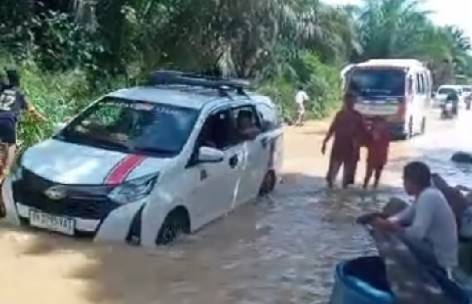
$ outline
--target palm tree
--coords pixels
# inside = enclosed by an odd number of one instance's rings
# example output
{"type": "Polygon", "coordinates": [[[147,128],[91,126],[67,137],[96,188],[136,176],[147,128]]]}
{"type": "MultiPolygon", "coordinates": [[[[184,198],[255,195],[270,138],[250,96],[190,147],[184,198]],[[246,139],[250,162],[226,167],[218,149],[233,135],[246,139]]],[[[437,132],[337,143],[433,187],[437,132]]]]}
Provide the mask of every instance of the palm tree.
{"type": "Polygon", "coordinates": [[[410,47],[416,45],[416,38],[429,28],[430,24],[428,18],[429,12],[422,9],[421,6],[422,1],[414,0],[364,0],[359,17],[361,41],[364,49],[363,58],[394,58],[398,57],[405,46],[410,47]]]}
{"type": "Polygon", "coordinates": [[[463,73],[467,71],[470,54],[471,44],[464,32],[454,27],[437,27],[429,18],[430,12],[422,8],[422,1],[416,0],[365,0],[357,13],[363,52],[359,59],[380,58],[417,58],[427,63],[432,68],[436,83],[449,82],[456,72],[463,73]]]}

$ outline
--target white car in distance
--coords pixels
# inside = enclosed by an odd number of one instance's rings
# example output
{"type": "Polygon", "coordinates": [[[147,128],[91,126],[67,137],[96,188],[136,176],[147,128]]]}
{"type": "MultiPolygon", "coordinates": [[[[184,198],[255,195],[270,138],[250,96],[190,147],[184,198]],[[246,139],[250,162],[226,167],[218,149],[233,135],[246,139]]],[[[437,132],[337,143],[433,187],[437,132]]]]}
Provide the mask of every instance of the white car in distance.
{"type": "Polygon", "coordinates": [[[459,104],[461,104],[464,100],[463,93],[463,89],[461,86],[457,85],[443,85],[438,88],[437,92],[434,97],[434,105],[435,107],[439,107],[443,102],[445,102],[450,94],[457,94],[459,98],[459,104]]]}

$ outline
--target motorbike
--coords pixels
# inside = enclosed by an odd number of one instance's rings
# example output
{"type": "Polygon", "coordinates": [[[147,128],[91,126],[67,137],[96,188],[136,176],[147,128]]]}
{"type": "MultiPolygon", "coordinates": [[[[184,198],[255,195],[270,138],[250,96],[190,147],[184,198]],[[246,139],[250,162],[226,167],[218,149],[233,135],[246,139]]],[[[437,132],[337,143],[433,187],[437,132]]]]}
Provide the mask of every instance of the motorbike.
{"type": "Polygon", "coordinates": [[[465,99],[466,109],[467,110],[469,110],[467,111],[471,110],[472,102],[472,95],[470,95],[465,99]]]}
{"type": "Polygon", "coordinates": [[[458,114],[458,106],[457,102],[449,101],[451,100],[447,100],[442,102],[441,102],[440,106],[441,112],[441,118],[444,119],[450,119],[455,118],[458,114]]]}

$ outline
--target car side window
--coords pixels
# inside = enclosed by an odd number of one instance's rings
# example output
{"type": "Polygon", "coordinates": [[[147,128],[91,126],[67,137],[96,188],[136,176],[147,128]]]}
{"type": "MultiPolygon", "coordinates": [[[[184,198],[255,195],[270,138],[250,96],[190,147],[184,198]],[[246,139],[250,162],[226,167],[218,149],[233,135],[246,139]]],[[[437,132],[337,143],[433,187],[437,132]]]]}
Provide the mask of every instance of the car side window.
{"type": "Polygon", "coordinates": [[[259,104],[256,106],[261,122],[261,126],[264,131],[267,130],[272,130],[280,126],[280,121],[277,114],[277,111],[273,108],[265,104],[259,104]]]}
{"type": "Polygon", "coordinates": [[[235,139],[235,134],[231,117],[231,110],[224,110],[211,115],[207,119],[202,128],[198,141],[198,147],[204,147],[202,146],[209,147],[224,150],[234,145],[235,139]]]}
{"type": "Polygon", "coordinates": [[[261,123],[257,114],[253,106],[245,106],[241,107],[235,108],[232,111],[232,117],[235,125],[236,135],[236,139],[237,143],[243,142],[249,140],[256,139],[257,135],[261,133],[261,123]]]}

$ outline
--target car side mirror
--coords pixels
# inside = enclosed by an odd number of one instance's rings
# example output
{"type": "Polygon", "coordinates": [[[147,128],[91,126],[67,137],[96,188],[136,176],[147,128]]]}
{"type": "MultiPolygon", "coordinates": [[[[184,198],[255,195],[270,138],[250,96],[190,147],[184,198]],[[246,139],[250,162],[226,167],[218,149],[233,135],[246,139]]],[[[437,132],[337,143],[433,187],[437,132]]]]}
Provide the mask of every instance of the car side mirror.
{"type": "Polygon", "coordinates": [[[223,161],[225,156],[224,152],[221,151],[217,149],[208,147],[200,147],[198,153],[198,159],[197,159],[199,163],[218,163],[223,161]]]}
{"type": "Polygon", "coordinates": [[[261,124],[261,130],[262,132],[266,132],[270,130],[271,128],[271,123],[267,121],[263,121],[261,124]]]}

